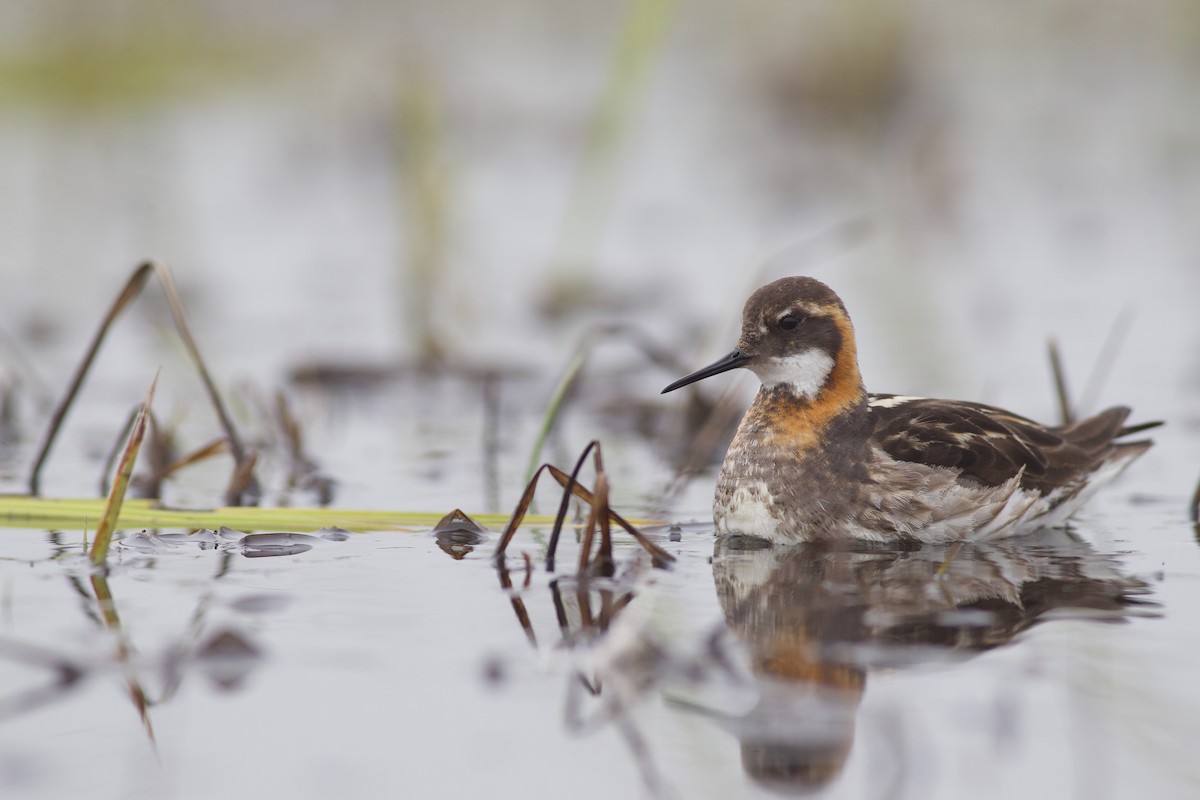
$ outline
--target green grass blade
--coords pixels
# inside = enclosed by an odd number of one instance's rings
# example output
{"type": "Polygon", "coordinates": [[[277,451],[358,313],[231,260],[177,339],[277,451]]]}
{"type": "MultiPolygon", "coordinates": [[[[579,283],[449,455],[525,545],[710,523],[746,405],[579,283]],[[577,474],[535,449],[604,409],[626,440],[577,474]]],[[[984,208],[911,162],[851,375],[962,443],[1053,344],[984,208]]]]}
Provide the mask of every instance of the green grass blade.
{"type": "Polygon", "coordinates": [[[554,390],[543,416],[542,421],[531,452],[525,476],[526,485],[532,479],[540,461],[544,444],[558,416],[568,392],[576,380],[586,361],[590,346],[587,336],[585,340],[581,342],[554,390]]]}
{"type": "Polygon", "coordinates": [[[147,418],[159,376],[155,375],[131,431],[119,464],[117,477],[108,496],[104,511],[97,526],[95,536],[90,555],[90,559],[93,565],[98,567],[105,564],[113,532],[117,526],[126,491],[131,478],[134,465],[144,437],[147,425],[147,418]]]}
{"type": "MultiPolygon", "coordinates": [[[[282,530],[302,532],[335,526],[352,531],[429,531],[446,515],[440,512],[315,508],[230,507],[211,509],[175,509],[158,507],[154,501],[129,497],[122,505],[114,529],[188,529],[229,527],[246,531],[282,530]]],[[[107,502],[101,499],[45,498],[22,496],[0,496],[0,528],[81,530],[91,527],[104,512],[107,502]]],[[[494,530],[501,530],[510,518],[506,514],[470,514],[477,522],[494,530]]],[[[528,515],[521,524],[531,527],[548,527],[554,523],[554,517],[542,515],[528,515]]],[[[654,520],[632,520],[636,525],[654,525],[654,520]]]]}

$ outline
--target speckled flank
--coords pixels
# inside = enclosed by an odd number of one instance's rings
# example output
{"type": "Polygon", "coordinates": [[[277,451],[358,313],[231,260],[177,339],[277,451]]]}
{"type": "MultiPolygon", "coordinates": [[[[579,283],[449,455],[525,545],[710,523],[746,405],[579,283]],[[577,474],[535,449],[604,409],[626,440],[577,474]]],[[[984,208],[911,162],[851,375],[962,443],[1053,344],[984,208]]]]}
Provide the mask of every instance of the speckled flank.
{"type": "Polygon", "coordinates": [[[784,388],[762,389],[743,420],[727,454],[717,484],[713,515],[721,533],[739,532],[779,540],[799,538],[782,532],[823,529],[846,517],[868,500],[863,490],[871,481],[866,465],[871,457],[861,413],[850,412],[834,419],[824,420],[819,406],[801,401],[784,388]],[[830,431],[839,432],[833,447],[827,446],[830,431]]]}

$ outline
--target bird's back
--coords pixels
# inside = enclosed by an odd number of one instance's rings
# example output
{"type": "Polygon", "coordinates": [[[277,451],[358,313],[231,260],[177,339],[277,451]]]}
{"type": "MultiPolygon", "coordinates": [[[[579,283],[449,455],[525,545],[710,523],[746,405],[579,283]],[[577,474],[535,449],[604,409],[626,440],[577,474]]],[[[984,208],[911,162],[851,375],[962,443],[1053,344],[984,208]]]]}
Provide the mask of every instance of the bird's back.
{"type": "Polygon", "coordinates": [[[1131,410],[1125,407],[1114,407],[1077,422],[1060,426],[1046,426],[996,407],[962,401],[872,395],[869,405],[874,441],[883,451],[896,460],[957,470],[964,480],[987,486],[999,486],[1019,476],[1020,487],[1048,495],[1091,473],[1112,460],[1127,462],[1149,448],[1150,441],[1119,442],[1122,437],[1160,424],[1155,422],[1126,428],[1124,424],[1131,410]]]}
{"type": "Polygon", "coordinates": [[[1012,526],[1022,528],[1059,525],[1075,512],[1095,490],[1114,479],[1126,466],[1151,446],[1151,440],[1121,441],[1122,438],[1161,424],[1156,422],[1126,427],[1129,408],[1114,407],[1068,425],[1046,426],[995,407],[960,401],[873,395],[870,404],[874,440],[878,447],[895,461],[953,470],[963,485],[987,489],[1012,486],[1032,501],[1026,513],[1014,516],[1012,526]]]}

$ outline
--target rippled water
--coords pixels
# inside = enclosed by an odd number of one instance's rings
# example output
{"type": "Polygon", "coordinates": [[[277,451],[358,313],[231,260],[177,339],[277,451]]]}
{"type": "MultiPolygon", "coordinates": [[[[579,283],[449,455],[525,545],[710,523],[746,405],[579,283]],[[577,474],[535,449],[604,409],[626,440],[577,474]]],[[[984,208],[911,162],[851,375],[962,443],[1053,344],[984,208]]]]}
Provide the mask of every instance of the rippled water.
{"type": "MultiPolygon", "coordinates": [[[[1062,4],[986,17],[938,2],[894,14],[866,2],[787,10],[763,4],[735,18],[718,3],[676,7],[593,205],[591,257],[563,266],[553,260],[621,19],[611,8],[513,4],[502,25],[473,5],[367,4],[341,15],[312,2],[257,44],[279,64],[145,101],[89,105],[14,92],[9,62],[39,43],[29,8],[11,6],[0,66],[1,376],[15,403],[0,445],[0,487],[19,491],[50,407],[110,297],[139,258],[161,256],[173,266],[198,338],[249,439],[261,447],[268,502],[313,503],[312,494],[288,491],[270,396],[282,386],[304,428],[306,452],[336,481],[335,507],[511,511],[547,399],[586,327],[600,320],[631,324],[679,364],[652,364],[628,338],[600,338],[543,456],[566,466],[589,439],[602,438],[616,509],[677,524],[646,529],[678,559],[671,571],[653,570],[636,545],[620,544],[617,577],[580,584],[569,551],[545,572],[546,531],[522,529],[502,574],[489,560],[495,542],[393,532],[259,539],[163,531],[125,540],[105,581],[85,569],[82,531],[0,530],[0,792],[5,798],[284,796],[748,797],[803,793],[826,797],[1195,797],[1200,701],[1191,673],[1200,653],[1200,547],[1184,510],[1200,470],[1200,271],[1194,226],[1200,159],[1188,33],[1170,2],[1126,25],[1118,2],[1086,18],[1062,4]],[[690,442],[682,397],[659,398],[663,384],[731,349],[741,299],[764,279],[803,271],[829,281],[856,321],[869,389],[983,400],[1047,421],[1057,413],[1043,354],[1047,335],[1060,339],[1073,395],[1085,409],[1129,403],[1137,420],[1165,419],[1156,446],[1065,530],[993,545],[909,550],[755,549],[715,540],[709,519],[712,467],[679,485],[669,460],[690,442]],[[447,237],[429,296],[409,263],[420,235],[401,107],[415,90],[439,106],[447,237]],[[415,371],[414,296],[425,297],[451,371],[415,371]],[[289,378],[312,365],[365,366],[371,380],[335,389],[289,378]]],[[[115,330],[43,477],[49,496],[90,495],[120,424],[161,364],[157,409],[190,448],[217,434],[196,381],[153,298],[115,330]]],[[[171,503],[213,505],[229,475],[221,460],[185,471],[165,489],[171,503]]],[[[740,403],[751,381],[726,375],[740,403]]]]}

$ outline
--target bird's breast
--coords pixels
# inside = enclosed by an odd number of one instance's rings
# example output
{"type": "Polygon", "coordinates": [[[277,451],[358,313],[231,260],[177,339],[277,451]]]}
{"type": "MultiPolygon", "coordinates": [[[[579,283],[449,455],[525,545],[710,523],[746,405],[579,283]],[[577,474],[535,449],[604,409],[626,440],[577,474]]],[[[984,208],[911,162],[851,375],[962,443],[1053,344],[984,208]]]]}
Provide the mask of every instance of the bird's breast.
{"type": "Polygon", "coordinates": [[[714,500],[714,518],[719,533],[739,533],[780,542],[805,541],[853,516],[853,505],[861,503],[864,487],[871,480],[865,467],[870,458],[862,425],[849,424],[858,409],[846,409],[844,415],[828,415],[810,406],[801,407],[761,391],[740,425],[721,467],[714,500]]]}

